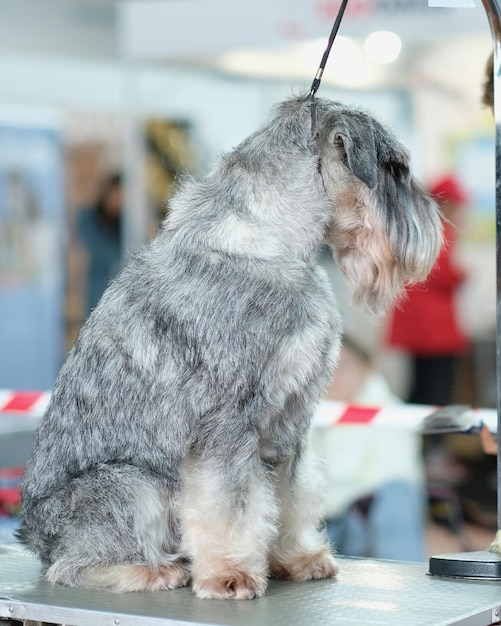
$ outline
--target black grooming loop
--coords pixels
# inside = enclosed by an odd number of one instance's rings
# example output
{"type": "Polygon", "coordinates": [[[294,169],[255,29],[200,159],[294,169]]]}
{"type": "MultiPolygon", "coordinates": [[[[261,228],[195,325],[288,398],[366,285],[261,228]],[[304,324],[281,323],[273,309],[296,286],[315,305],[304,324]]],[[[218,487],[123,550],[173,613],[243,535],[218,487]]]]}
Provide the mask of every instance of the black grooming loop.
{"type": "Polygon", "coordinates": [[[311,129],[313,135],[316,125],[316,108],[315,95],[320,85],[330,52],[340,26],[348,1],[349,0],[343,0],[339,10],[328,40],[327,46],[324,52],[318,69],[307,97],[311,100],[311,129]]]}

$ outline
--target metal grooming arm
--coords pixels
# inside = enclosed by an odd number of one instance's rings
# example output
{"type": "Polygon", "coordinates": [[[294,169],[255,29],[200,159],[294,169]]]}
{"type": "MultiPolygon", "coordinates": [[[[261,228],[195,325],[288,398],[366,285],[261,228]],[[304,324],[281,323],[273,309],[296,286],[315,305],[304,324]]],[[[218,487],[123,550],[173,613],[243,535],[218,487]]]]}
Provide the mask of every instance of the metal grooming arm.
{"type": "Polygon", "coordinates": [[[501,75],[501,0],[482,0],[489,22],[493,41],[494,61],[493,65],[494,77],[494,109],[496,134],[495,149],[496,202],[496,282],[497,286],[496,305],[497,328],[496,343],[497,389],[497,402],[498,420],[497,439],[498,443],[497,464],[497,519],[498,539],[501,532],[501,340],[500,336],[501,332],[501,75]]]}
{"type": "Polygon", "coordinates": [[[501,74],[501,0],[482,0],[489,21],[493,42],[494,61],[493,68],[495,130],[496,135],[495,146],[496,215],[496,274],[497,278],[496,311],[497,322],[496,345],[497,391],[497,442],[498,446],[497,455],[497,536],[486,551],[445,554],[431,557],[429,563],[430,574],[440,576],[452,576],[462,578],[501,579],[501,74]]]}

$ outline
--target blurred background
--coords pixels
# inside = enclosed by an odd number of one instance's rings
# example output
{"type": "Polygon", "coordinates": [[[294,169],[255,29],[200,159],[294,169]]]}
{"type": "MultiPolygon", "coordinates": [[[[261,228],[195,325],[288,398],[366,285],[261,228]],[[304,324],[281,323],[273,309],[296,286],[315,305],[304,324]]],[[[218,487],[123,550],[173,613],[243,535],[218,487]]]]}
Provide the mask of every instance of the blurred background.
{"type": "MultiPolygon", "coordinates": [[[[83,321],[104,287],[130,253],[151,237],[168,209],[166,202],[181,174],[203,175],[221,152],[231,149],[260,124],[275,101],[309,88],[341,1],[325,0],[0,0],[0,303],[0,389],[49,390],[83,321]]],[[[415,175],[429,188],[445,177],[454,178],[464,191],[455,260],[466,275],[454,296],[460,328],[469,341],[455,371],[452,402],[495,407],[495,214],[494,125],[491,112],[481,103],[486,63],[493,45],[482,2],[462,2],[471,8],[430,8],[426,0],[350,0],[318,94],[368,109],[395,132],[412,153],[415,175]]],[[[386,342],[389,318],[373,318],[354,308],[334,264],[328,268],[338,294],[347,332],[370,352],[394,394],[405,399],[413,382],[408,353],[386,342]]],[[[452,444],[455,459],[479,459],[479,443],[452,444]]]]}
{"type": "MultiPolygon", "coordinates": [[[[180,172],[204,175],[220,152],[230,149],[260,124],[274,101],[310,87],[340,0],[131,0],[0,0],[0,386],[15,389],[49,389],[86,313],[86,250],[78,234],[78,214],[95,206],[106,178],[119,171],[124,177],[121,254],[125,256],[150,237],[166,209],[165,203],[180,172]]],[[[488,378],[495,326],[494,197],[494,126],[490,112],[480,104],[485,65],[492,44],[484,7],[458,9],[429,8],[427,0],[351,0],[318,95],[365,107],[393,129],[412,152],[415,173],[425,186],[450,173],[458,177],[468,196],[468,208],[461,238],[461,260],[469,272],[461,291],[461,320],[475,344],[461,392],[474,404],[492,405],[493,395],[488,378]]],[[[383,320],[366,318],[347,303],[349,330],[364,335],[363,341],[377,347],[383,320]]],[[[405,395],[406,371],[388,364],[394,390],[405,395]]]]}

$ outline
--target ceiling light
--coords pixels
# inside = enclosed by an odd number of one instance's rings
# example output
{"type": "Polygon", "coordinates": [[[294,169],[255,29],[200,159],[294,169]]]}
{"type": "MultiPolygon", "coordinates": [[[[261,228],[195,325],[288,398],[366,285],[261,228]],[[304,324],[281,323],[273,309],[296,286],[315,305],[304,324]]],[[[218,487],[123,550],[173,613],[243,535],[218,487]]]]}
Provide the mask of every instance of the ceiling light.
{"type": "MultiPolygon", "coordinates": [[[[224,71],[241,75],[288,79],[295,79],[308,82],[312,80],[322,57],[326,44],[325,39],[317,39],[304,42],[276,50],[256,50],[246,49],[234,50],[220,56],[216,62],[218,67],[224,71]]],[[[378,76],[378,70],[367,61],[358,42],[348,37],[338,36],[334,42],[331,57],[323,75],[324,82],[347,88],[367,87],[377,82],[378,76]]]]}
{"type": "Polygon", "coordinates": [[[378,31],[370,34],[366,39],[363,47],[366,57],[372,62],[378,64],[389,64],[395,61],[401,52],[402,44],[400,37],[396,34],[390,31],[378,31]]]}

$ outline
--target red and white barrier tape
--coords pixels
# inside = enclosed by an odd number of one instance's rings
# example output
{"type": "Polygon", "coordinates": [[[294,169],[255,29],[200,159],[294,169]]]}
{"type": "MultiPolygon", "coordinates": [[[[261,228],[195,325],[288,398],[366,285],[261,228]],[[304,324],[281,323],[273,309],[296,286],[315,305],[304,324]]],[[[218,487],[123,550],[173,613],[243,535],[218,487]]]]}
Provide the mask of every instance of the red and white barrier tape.
{"type": "Polygon", "coordinates": [[[441,409],[436,406],[408,404],[396,404],[379,407],[366,406],[321,400],[313,422],[315,426],[324,427],[346,424],[355,424],[376,426],[397,427],[426,432],[439,431],[465,431],[481,428],[482,424],[486,424],[491,432],[495,433],[497,429],[497,411],[493,409],[471,409],[467,407],[445,407],[441,409]]]}
{"type": "Polygon", "coordinates": [[[37,418],[41,417],[47,406],[50,399],[50,392],[28,391],[22,391],[0,390],[0,414],[16,414],[23,416],[37,418]]]}
{"type": "MultiPolygon", "coordinates": [[[[380,407],[365,406],[331,401],[321,400],[314,418],[313,425],[319,427],[328,427],[336,425],[351,424],[399,427],[414,430],[422,430],[426,419],[438,409],[434,406],[402,404],[380,407]]],[[[0,415],[16,415],[37,418],[41,417],[50,399],[50,392],[16,391],[0,390],[0,415]]],[[[497,412],[493,409],[472,409],[462,408],[461,414],[463,427],[465,420],[472,428],[479,427],[485,423],[493,433],[497,431],[497,412]]],[[[465,430],[459,426],[456,430],[465,430]]]]}

